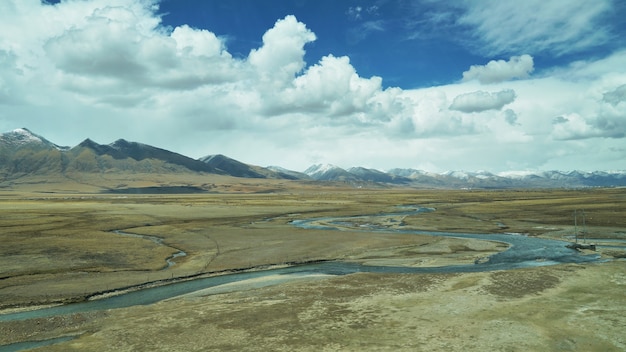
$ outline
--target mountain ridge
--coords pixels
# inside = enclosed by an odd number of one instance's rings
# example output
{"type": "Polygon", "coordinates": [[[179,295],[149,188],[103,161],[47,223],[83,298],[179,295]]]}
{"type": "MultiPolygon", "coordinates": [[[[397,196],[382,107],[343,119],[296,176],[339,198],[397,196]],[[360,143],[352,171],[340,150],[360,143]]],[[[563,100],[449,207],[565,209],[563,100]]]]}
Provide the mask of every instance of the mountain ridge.
{"type": "Polygon", "coordinates": [[[72,148],[60,146],[25,128],[20,128],[0,135],[0,177],[7,179],[29,174],[80,172],[121,172],[176,173],[185,172],[214,174],[245,178],[265,178],[303,181],[340,182],[354,186],[381,185],[420,188],[530,188],[626,187],[626,171],[617,170],[605,171],[560,171],[556,170],[542,171],[511,171],[496,173],[483,170],[473,171],[449,171],[438,173],[408,168],[396,168],[385,171],[357,166],[346,169],[330,164],[315,164],[301,172],[289,170],[278,166],[263,167],[247,164],[220,154],[210,154],[197,160],[171,151],[146,144],[119,139],[109,144],[100,144],[88,138],[72,148]]]}

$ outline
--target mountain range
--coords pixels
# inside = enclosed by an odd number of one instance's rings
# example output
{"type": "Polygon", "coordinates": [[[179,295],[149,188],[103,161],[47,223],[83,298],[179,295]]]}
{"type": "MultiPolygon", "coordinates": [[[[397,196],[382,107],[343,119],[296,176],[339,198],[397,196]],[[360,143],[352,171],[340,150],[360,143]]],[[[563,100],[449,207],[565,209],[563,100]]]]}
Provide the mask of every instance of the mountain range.
{"type": "Polygon", "coordinates": [[[196,159],[150,145],[120,139],[110,144],[99,144],[87,138],[75,147],[60,146],[25,128],[20,128],[0,135],[0,182],[30,175],[38,175],[82,173],[177,173],[214,174],[244,178],[326,182],[338,182],[356,187],[371,186],[395,186],[419,188],[549,188],[610,187],[626,186],[626,171],[595,171],[591,172],[573,171],[510,172],[496,174],[485,171],[468,172],[456,171],[433,173],[420,170],[399,168],[383,171],[361,167],[343,168],[328,164],[313,165],[303,172],[288,170],[278,166],[261,167],[244,163],[220,154],[209,155],[196,159]]]}

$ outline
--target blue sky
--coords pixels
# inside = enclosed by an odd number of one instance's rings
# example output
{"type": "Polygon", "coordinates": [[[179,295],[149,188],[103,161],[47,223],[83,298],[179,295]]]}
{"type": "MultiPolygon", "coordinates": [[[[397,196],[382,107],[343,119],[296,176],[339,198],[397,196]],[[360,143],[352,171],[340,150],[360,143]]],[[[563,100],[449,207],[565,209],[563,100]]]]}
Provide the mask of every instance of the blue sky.
{"type": "MultiPolygon", "coordinates": [[[[535,45],[553,35],[550,30],[566,30],[557,24],[547,25],[546,31],[514,45],[485,46],[486,38],[482,38],[469,23],[458,23],[466,16],[464,1],[420,1],[410,0],[398,1],[382,0],[372,1],[302,0],[298,1],[274,0],[257,1],[251,0],[212,1],[208,0],[165,0],[160,3],[163,24],[175,27],[186,24],[199,28],[205,28],[226,39],[229,53],[242,58],[263,43],[259,34],[271,27],[276,20],[291,14],[313,31],[318,39],[306,46],[305,62],[312,64],[325,55],[348,56],[359,74],[365,77],[378,76],[383,77],[383,87],[396,86],[407,89],[452,83],[461,79],[460,73],[476,63],[489,61],[495,58],[506,59],[521,52],[533,55],[536,72],[582,59],[604,56],[626,44],[626,21],[622,20],[626,10],[626,3],[616,2],[587,24],[591,25],[588,32],[557,44],[554,48],[535,45]],[[561,49],[580,39],[593,36],[596,29],[606,31],[606,38],[581,48],[561,49]]],[[[537,5],[527,1],[533,16],[532,7],[537,5]]],[[[533,24],[524,22],[523,26],[533,24]]]]}
{"type": "Polygon", "coordinates": [[[459,73],[482,56],[467,49],[455,39],[463,30],[437,29],[432,24],[424,23],[424,13],[437,8],[427,4],[419,6],[419,2],[397,1],[286,1],[282,0],[264,1],[239,0],[231,1],[170,1],[161,2],[164,24],[174,26],[185,24],[210,29],[216,34],[225,37],[229,52],[240,57],[246,57],[251,49],[259,47],[262,43],[260,35],[278,19],[291,14],[307,25],[317,36],[316,41],[307,45],[305,59],[306,63],[315,63],[324,55],[348,56],[359,74],[365,77],[378,76],[383,77],[383,85],[410,88],[450,82],[460,79],[459,73]],[[197,11],[188,11],[191,7],[197,11]]]}
{"type": "Polygon", "coordinates": [[[88,137],[105,144],[120,137],[161,147],[194,157],[219,153],[260,166],[277,165],[300,171],[315,163],[331,163],[343,167],[364,166],[383,170],[398,167],[435,171],[458,170],[504,172],[519,170],[626,170],[626,2],[616,0],[440,1],[381,0],[377,1],[287,0],[89,0],[43,1],[35,0],[7,0],[0,2],[0,131],[26,127],[58,144],[73,145],[88,137]]]}

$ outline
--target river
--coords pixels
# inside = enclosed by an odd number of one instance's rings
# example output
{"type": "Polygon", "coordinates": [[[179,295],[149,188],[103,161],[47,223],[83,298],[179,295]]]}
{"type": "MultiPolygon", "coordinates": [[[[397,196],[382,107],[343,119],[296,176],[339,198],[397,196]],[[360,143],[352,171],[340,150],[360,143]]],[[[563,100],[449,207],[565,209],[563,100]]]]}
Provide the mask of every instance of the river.
{"type": "MultiPolygon", "coordinates": [[[[471,234],[408,230],[400,228],[390,228],[378,225],[374,222],[369,225],[358,224],[354,221],[369,218],[410,215],[433,210],[428,208],[414,207],[403,207],[401,212],[376,215],[298,220],[291,221],[293,226],[308,229],[322,229],[330,231],[345,227],[362,231],[376,232],[429,235],[503,242],[511,245],[508,249],[490,256],[485,260],[472,264],[431,267],[381,266],[364,265],[352,262],[328,261],[264,270],[241,272],[182,281],[143,289],[100,299],[51,307],[28,311],[17,312],[0,315],[0,322],[41,318],[84,312],[151,304],[170,298],[217,286],[275,275],[291,275],[299,277],[310,275],[343,275],[360,272],[381,273],[443,273],[476,272],[499,270],[508,270],[529,267],[551,265],[563,263],[579,263],[600,261],[600,255],[585,255],[575,250],[564,247],[568,242],[526,236],[518,234],[471,234]]],[[[11,345],[0,346],[0,351],[4,348],[11,345]]]]}

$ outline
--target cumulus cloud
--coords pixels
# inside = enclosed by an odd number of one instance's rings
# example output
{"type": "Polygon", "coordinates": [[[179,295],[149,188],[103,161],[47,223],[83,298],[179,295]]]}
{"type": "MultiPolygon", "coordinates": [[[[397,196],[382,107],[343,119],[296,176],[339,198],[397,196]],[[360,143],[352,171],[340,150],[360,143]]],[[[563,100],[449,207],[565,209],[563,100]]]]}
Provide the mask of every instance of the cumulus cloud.
{"type": "Polygon", "coordinates": [[[531,55],[524,55],[520,56],[512,56],[509,61],[499,60],[494,60],[490,61],[485,65],[472,65],[468,71],[463,72],[463,81],[467,81],[475,79],[484,84],[493,83],[498,83],[512,79],[519,78],[527,78],[534,68],[533,59],[531,55]]]}
{"type": "Polygon", "coordinates": [[[347,115],[365,109],[368,100],[381,90],[382,80],[378,77],[373,77],[369,79],[362,78],[357,74],[348,57],[335,57],[331,55],[322,58],[318,64],[312,66],[303,74],[295,79],[292,86],[283,93],[281,104],[284,108],[296,109],[310,112],[323,111],[333,115],[347,115]]]}
{"type": "Polygon", "coordinates": [[[295,16],[290,15],[276,22],[273,28],[267,31],[263,36],[263,45],[261,48],[252,50],[249,55],[248,60],[261,74],[264,80],[274,82],[280,85],[284,84],[295,78],[296,74],[302,71],[305,66],[304,57],[304,45],[315,40],[316,36],[302,23],[297,21],[295,16]]]}
{"type": "MultiPolygon", "coordinates": [[[[377,167],[398,167],[417,160],[424,165],[471,169],[474,162],[455,143],[472,146],[472,155],[491,153],[496,142],[500,147],[491,164],[500,168],[523,144],[527,159],[509,165],[538,166],[581,151],[575,145],[589,138],[598,152],[623,153],[623,133],[626,129],[626,50],[601,59],[581,61],[538,77],[529,77],[534,62],[529,54],[470,67],[461,82],[419,89],[383,88],[381,77],[362,77],[348,57],[329,54],[309,63],[304,61],[307,45],[317,39],[313,31],[293,16],[285,16],[261,34],[262,44],[246,57],[231,57],[224,39],[209,30],[184,25],[173,28],[162,27],[155,0],[127,0],[64,1],[54,6],[37,1],[0,1],[0,32],[14,34],[0,36],[0,127],[5,130],[25,126],[66,145],[89,136],[105,143],[121,137],[141,141],[197,157],[211,153],[222,153],[249,162],[281,162],[281,166],[303,169],[313,161],[358,165],[366,161],[377,167]],[[479,83],[489,83],[490,91],[481,90],[479,83]],[[441,166],[442,160],[450,160],[448,166],[441,166]]],[[[384,23],[370,22],[372,30],[384,29],[384,23]]]]}
{"type": "Polygon", "coordinates": [[[396,127],[399,126],[409,126],[408,119],[411,123],[412,129],[396,129],[395,131],[401,138],[428,138],[453,135],[457,136],[477,133],[481,127],[475,116],[454,111],[448,109],[450,104],[447,92],[447,87],[434,87],[429,89],[404,91],[396,99],[403,101],[403,109],[392,115],[388,125],[396,127]]]}
{"type": "Polygon", "coordinates": [[[480,41],[475,49],[489,55],[520,52],[535,53],[541,51],[550,52],[558,55],[575,52],[607,42],[613,38],[607,26],[601,20],[612,11],[612,1],[608,0],[589,1],[583,0],[574,0],[565,2],[557,1],[531,0],[522,2],[491,0],[463,2],[459,5],[465,9],[464,14],[458,19],[458,23],[470,27],[474,36],[480,41]]]}
{"type": "Polygon", "coordinates": [[[583,117],[575,113],[557,117],[555,121],[553,133],[553,138],[560,140],[575,140],[591,138],[600,136],[600,131],[596,129],[586,121],[583,117]]]}
{"type": "Polygon", "coordinates": [[[482,91],[478,91],[459,95],[455,97],[449,109],[468,113],[479,112],[490,110],[499,110],[504,106],[513,102],[516,97],[515,91],[508,89],[495,93],[490,93],[482,91]]]}
{"type": "Polygon", "coordinates": [[[49,78],[64,89],[75,92],[87,101],[125,107],[147,103],[158,92],[165,90],[193,90],[203,85],[218,84],[238,79],[241,72],[236,69],[237,64],[226,51],[223,42],[209,31],[193,29],[185,25],[176,28],[170,33],[160,26],[160,19],[152,13],[154,4],[148,1],[96,1],[88,11],[86,3],[74,2],[41,7],[48,11],[56,10],[57,16],[80,17],[74,25],[47,32],[39,33],[43,51],[36,66],[42,68],[46,62],[53,65],[56,70],[49,78]]]}
{"type": "Polygon", "coordinates": [[[218,39],[215,34],[207,30],[202,30],[194,29],[186,25],[181,25],[183,26],[176,27],[171,34],[176,43],[178,55],[187,55],[210,57],[220,56],[224,54],[229,55],[225,50],[225,46],[222,40],[218,39]]]}
{"type": "Polygon", "coordinates": [[[626,104],[620,104],[623,100],[621,93],[625,84],[610,92],[603,95],[602,99],[588,103],[589,108],[584,110],[585,114],[573,112],[559,116],[553,119],[553,135],[555,139],[564,140],[578,140],[594,138],[607,138],[620,139],[626,137],[626,104]]]}

